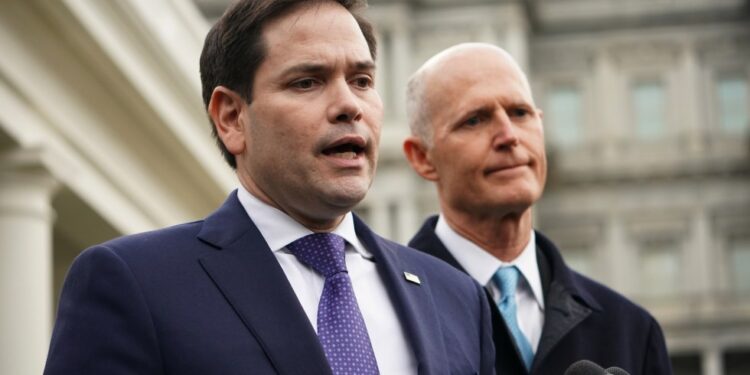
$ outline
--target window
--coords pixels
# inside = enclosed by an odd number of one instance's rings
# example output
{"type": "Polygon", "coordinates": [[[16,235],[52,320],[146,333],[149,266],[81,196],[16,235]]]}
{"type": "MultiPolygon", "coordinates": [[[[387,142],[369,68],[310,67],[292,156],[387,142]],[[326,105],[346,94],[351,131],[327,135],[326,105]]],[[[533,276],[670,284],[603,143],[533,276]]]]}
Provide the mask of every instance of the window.
{"type": "Polygon", "coordinates": [[[695,353],[681,353],[679,354],[674,354],[670,356],[672,367],[673,373],[676,375],[701,375],[702,373],[701,359],[699,354],[695,353]]]}
{"type": "Polygon", "coordinates": [[[750,237],[739,237],[730,239],[728,246],[730,277],[730,286],[732,290],[739,293],[750,294],[750,237]]]}
{"type": "Polygon", "coordinates": [[[569,146],[579,144],[582,137],[581,130],[582,126],[581,117],[581,100],[580,95],[577,89],[570,87],[559,87],[552,89],[549,93],[546,114],[547,124],[548,124],[552,142],[562,146],[569,146]]]}
{"type": "Polygon", "coordinates": [[[640,292],[647,296],[665,296],[678,294],[680,289],[680,274],[681,258],[679,250],[674,242],[670,241],[658,241],[644,244],[640,254],[640,262],[639,266],[640,274],[640,292]]]}
{"type": "Polygon", "coordinates": [[[748,89],[747,80],[742,77],[728,77],[718,80],[717,85],[717,90],[719,121],[720,127],[723,132],[734,134],[746,131],[749,126],[750,121],[750,117],[748,113],[748,89]]]}
{"type": "Polygon", "coordinates": [[[657,82],[643,82],[635,85],[632,92],[632,99],[634,114],[634,123],[636,135],[639,139],[651,140],[660,138],[665,133],[665,99],[662,85],[657,82]]]}
{"type": "Polygon", "coordinates": [[[750,348],[733,348],[724,353],[724,359],[723,359],[725,375],[745,375],[750,373],[750,348]]]}

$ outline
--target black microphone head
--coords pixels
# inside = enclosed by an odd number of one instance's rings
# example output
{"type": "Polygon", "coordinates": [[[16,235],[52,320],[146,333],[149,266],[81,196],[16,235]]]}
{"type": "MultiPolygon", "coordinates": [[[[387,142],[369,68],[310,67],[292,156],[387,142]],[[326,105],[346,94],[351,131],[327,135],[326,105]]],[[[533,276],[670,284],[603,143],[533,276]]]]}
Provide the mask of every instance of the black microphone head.
{"type": "Polygon", "coordinates": [[[606,375],[605,369],[601,367],[595,363],[588,360],[579,360],[571,365],[565,372],[564,375],[606,375]]]}
{"type": "Polygon", "coordinates": [[[606,369],[606,373],[613,375],[630,375],[628,372],[621,368],[617,367],[610,367],[606,369]]]}

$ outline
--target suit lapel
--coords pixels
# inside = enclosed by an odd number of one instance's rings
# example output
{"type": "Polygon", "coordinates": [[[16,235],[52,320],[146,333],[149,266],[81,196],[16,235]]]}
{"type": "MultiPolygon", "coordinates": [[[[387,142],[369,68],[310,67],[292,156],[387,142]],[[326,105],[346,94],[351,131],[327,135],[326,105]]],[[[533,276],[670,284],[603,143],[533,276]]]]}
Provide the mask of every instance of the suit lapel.
{"type": "MultiPolygon", "coordinates": [[[[568,333],[585,319],[593,310],[598,308],[598,304],[589,296],[584,294],[579,296],[585,303],[579,302],[570,291],[578,291],[570,276],[570,271],[564,264],[554,244],[538,232],[536,233],[538,247],[537,256],[546,302],[544,327],[530,372],[526,370],[505,322],[502,318],[492,298],[488,295],[493,317],[493,338],[496,348],[496,368],[499,373],[514,373],[519,374],[534,373],[535,369],[560,341],[568,333]]],[[[434,231],[437,220],[436,216],[428,219],[408,245],[444,260],[458,269],[466,272],[436,235],[434,231]]]]}
{"type": "Polygon", "coordinates": [[[426,278],[422,268],[417,263],[409,263],[405,258],[398,255],[398,251],[403,251],[392,244],[380,238],[355,216],[355,227],[358,237],[373,255],[378,272],[387,290],[411,345],[418,363],[418,374],[425,375],[443,373],[447,366],[447,353],[436,308],[433,301],[429,282],[426,278]],[[406,280],[404,272],[413,274],[421,278],[421,284],[416,284],[406,280]]]}
{"type": "Polygon", "coordinates": [[[249,218],[233,192],[221,208],[206,219],[199,238],[218,249],[200,259],[200,263],[241,319],[245,325],[258,341],[278,373],[293,375],[305,373],[330,374],[330,369],[316,334],[283,271],[258,230],[249,218]]]}
{"type": "Polygon", "coordinates": [[[540,233],[536,231],[537,247],[537,259],[546,299],[545,320],[543,331],[534,360],[535,365],[542,362],[547,355],[551,352],[566,335],[589,316],[592,312],[601,310],[600,305],[588,294],[577,287],[572,277],[572,272],[564,263],[555,245],[548,239],[540,233]]]}
{"type": "MultiPolygon", "coordinates": [[[[495,366],[498,374],[526,374],[528,373],[505,322],[501,315],[497,306],[486,287],[485,288],[486,296],[491,309],[493,332],[493,340],[496,350],[496,362],[495,366]]],[[[437,236],[434,231],[437,221],[437,216],[432,216],[426,220],[421,228],[409,243],[409,246],[434,256],[450,264],[454,267],[468,274],[437,236]]]]}
{"type": "Polygon", "coordinates": [[[538,348],[534,358],[534,364],[539,363],[544,359],[566,334],[590,315],[592,310],[574,299],[559,283],[553,282],[550,286],[550,290],[547,299],[547,303],[545,315],[545,322],[542,336],[540,340],[538,348]]]}

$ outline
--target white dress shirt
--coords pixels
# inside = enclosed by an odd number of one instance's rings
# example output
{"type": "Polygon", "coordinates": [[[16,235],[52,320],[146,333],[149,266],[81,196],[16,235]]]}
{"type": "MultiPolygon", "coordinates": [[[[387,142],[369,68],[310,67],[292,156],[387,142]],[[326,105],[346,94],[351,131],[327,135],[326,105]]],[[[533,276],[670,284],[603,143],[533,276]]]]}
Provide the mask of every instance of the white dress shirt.
{"type": "MultiPolygon", "coordinates": [[[[345,261],[357,301],[365,322],[379,369],[381,374],[417,374],[416,359],[406,337],[403,327],[373,262],[371,253],[362,245],[355,233],[353,216],[348,212],[337,228],[331,232],[344,238],[346,242],[345,261]]],[[[317,331],[317,311],[325,279],[313,270],[300,262],[285,246],[292,242],[313,233],[281,211],[261,201],[241,186],[237,189],[239,201],[258,229],[279,263],[299,300],[313,328],[317,331]]]]}
{"type": "Polygon", "coordinates": [[[529,341],[533,351],[536,353],[544,322],[544,301],[540,276],[537,263],[535,237],[533,230],[529,242],[519,256],[511,262],[506,263],[496,258],[474,243],[459,234],[450,227],[441,214],[435,227],[435,233],[458,262],[478,283],[487,287],[497,304],[501,297],[499,289],[492,280],[494,273],[502,266],[516,266],[523,277],[519,278],[515,299],[517,304],[517,318],[520,329],[529,341]]]}

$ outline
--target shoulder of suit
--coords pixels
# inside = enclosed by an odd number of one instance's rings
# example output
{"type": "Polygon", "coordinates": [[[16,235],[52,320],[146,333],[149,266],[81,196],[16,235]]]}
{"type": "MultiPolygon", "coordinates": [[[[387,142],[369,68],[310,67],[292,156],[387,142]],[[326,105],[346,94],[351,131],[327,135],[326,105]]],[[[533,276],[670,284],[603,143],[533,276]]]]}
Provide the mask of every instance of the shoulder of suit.
{"type": "MultiPolygon", "coordinates": [[[[613,289],[574,270],[569,267],[565,263],[559,250],[553,242],[536,229],[537,244],[550,259],[553,263],[558,262],[563,263],[555,265],[556,272],[562,272],[567,273],[578,293],[584,295],[588,295],[592,298],[609,314],[628,314],[634,317],[653,318],[647,310],[613,289]]],[[[555,279],[561,278],[558,274],[555,279]]]]}
{"type": "Polygon", "coordinates": [[[144,232],[118,237],[92,247],[91,250],[99,248],[105,248],[121,256],[133,252],[147,252],[153,250],[166,250],[171,247],[179,247],[190,243],[196,241],[196,237],[202,226],[203,220],[200,220],[144,232]]]}
{"type": "Polygon", "coordinates": [[[655,320],[651,314],[644,308],[619,292],[599,282],[577,272],[571,269],[570,271],[579,288],[586,290],[602,307],[606,313],[610,314],[627,315],[633,318],[639,317],[644,319],[655,320]]]}

